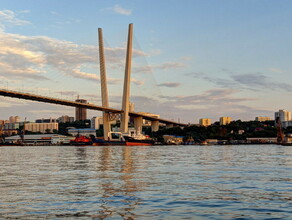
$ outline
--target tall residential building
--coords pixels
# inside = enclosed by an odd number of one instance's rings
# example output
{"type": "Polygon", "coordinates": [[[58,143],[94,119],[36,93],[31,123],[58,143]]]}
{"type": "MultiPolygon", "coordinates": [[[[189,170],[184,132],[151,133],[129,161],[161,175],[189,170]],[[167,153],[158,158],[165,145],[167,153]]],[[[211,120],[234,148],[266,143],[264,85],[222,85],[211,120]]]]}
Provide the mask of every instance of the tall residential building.
{"type": "Polygon", "coordinates": [[[211,119],[207,118],[202,118],[199,120],[199,124],[202,126],[207,126],[211,125],[211,119]]]}
{"type": "Polygon", "coordinates": [[[271,119],[272,118],[268,117],[259,116],[255,118],[255,121],[260,121],[261,122],[266,121],[270,121],[271,119]]]}
{"type": "Polygon", "coordinates": [[[291,112],[290,112],[286,110],[280,110],[277,112],[275,112],[275,118],[276,120],[278,116],[280,118],[281,122],[286,121],[290,121],[291,119],[291,112]]]}
{"type": "Polygon", "coordinates": [[[9,123],[13,123],[20,122],[20,117],[18,116],[10,116],[9,119],[9,123]]]}
{"type": "MultiPolygon", "coordinates": [[[[87,109],[85,108],[76,107],[75,115],[76,121],[86,120],[87,118],[87,109]]],[[[76,99],[78,100],[74,100],[77,102],[87,104],[87,100],[81,99],[76,99]]]]}
{"type": "Polygon", "coordinates": [[[230,123],[232,119],[231,117],[220,117],[220,125],[226,125],[230,123]]]}
{"type": "Polygon", "coordinates": [[[64,115],[58,118],[58,122],[64,123],[69,122],[73,122],[74,121],[74,117],[71,117],[67,115],[64,115]]]}
{"type": "Polygon", "coordinates": [[[101,124],[103,124],[103,117],[101,116],[99,117],[93,117],[91,120],[91,129],[95,129],[98,130],[99,129],[101,124]]]}

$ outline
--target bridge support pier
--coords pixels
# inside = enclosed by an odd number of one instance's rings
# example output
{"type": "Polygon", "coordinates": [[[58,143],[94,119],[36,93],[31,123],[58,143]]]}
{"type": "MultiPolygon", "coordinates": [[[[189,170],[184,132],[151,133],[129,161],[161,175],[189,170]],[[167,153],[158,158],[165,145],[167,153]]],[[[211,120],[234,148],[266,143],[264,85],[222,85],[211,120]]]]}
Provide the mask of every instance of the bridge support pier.
{"type": "Polygon", "coordinates": [[[152,132],[155,132],[159,130],[159,121],[151,121],[151,128],[152,132]]]}
{"type": "Polygon", "coordinates": [[[142,134],[142,127],[143,121],[143,117],[134,117],[134,125],[137,135],[142,134]]]}
{"type": "Polygon", "coordinates": [[[111,131],[110,118],[110,114],[105,112],[103,112],[103,126],[104,140],[108,140],[109,138],[109,132],[111,131]]]}

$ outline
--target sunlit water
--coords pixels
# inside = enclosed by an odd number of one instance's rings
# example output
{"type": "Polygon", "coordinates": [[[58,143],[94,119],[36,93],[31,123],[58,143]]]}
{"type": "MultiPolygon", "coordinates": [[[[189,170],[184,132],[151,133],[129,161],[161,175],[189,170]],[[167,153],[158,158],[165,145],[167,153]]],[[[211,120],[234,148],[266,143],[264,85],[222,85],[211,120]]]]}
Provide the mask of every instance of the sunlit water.
{"type": "Polygon", "coordinates": [[[292,219],[292,147],[288,146],[266,145],[239,145],[237,146],[167,146],[139,147],[113,146],[98,147],[90,146],[84,147],[64,146],[34,147],[0,147],[0,219],[59,219],[63,218],[78,219],[223,219],[272,219],[279,218],[292,219]]]}

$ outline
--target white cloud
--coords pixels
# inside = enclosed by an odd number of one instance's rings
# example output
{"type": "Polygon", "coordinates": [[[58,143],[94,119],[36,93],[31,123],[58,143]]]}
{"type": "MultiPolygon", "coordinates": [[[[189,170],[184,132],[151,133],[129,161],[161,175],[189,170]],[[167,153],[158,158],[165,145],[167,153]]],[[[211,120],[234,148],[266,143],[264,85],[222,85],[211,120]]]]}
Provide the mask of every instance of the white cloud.
{"type": "Polygon", "coordinates": [[[132,14],[132,10],[123,8],[121,6],[117,5],[115,5],[112,9],[113,11],[119,14],[126,15],[131,15],[132,14]]]}
{"type": "MultiPolygon", "coordinates": [[[[17,78],[47,79],[45,69],[46,66],[54,69],[59,72],[71,77],[90,80],[99,80],[99,74],[95,73],[91,73],[81,69],[85,66],[97,69],[98,59],[98,48],[93,45],[86,45],[78,44],[68,41],[64,41],[44,36],[32,36],[32,37],[2,32],[0,32],[0,75],[2,75],[8,79],[17,78]]],[[[122,47],[118,47],[114,48],[105,48],[106,59],[108,68],[124,68],[124,59],[126,48],[122,47]]],[[[145,52],[138,50],[133,50],[133,57],[145,56],[145,52]]],[[[113,84],[119,83],[121,79],[112,78],[108,77],[108,83],[113,84]]]]}
{"type": "MultiPolygon", "coordinates": [[[[20,26],[30,24],[30,22],[25,20],[20,20],[22,19],[17,18],[17,14],[14,12],[10,10],[4,10],[0,11],[0,29],[4,30],[7,25],[16,26],[20,26]]],[[[22,11],[21,13],[23,13],[22,11]]]]}

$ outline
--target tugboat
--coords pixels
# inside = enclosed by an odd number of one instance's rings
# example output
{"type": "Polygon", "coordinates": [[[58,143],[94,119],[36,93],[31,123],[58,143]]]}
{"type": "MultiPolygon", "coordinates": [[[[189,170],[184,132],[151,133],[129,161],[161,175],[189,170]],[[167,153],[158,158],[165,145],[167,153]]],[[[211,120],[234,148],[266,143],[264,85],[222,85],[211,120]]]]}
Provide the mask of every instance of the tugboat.
{"type": "Polygon", "coordinates": [[[89,138],[85,136],[82,136],[78,133],[75,138],[76,139],[74,139],[70,141],[70,145],[76,145],[74,146],[83,145],[91,145],[93,144],[92,139],[89,138]]]}

